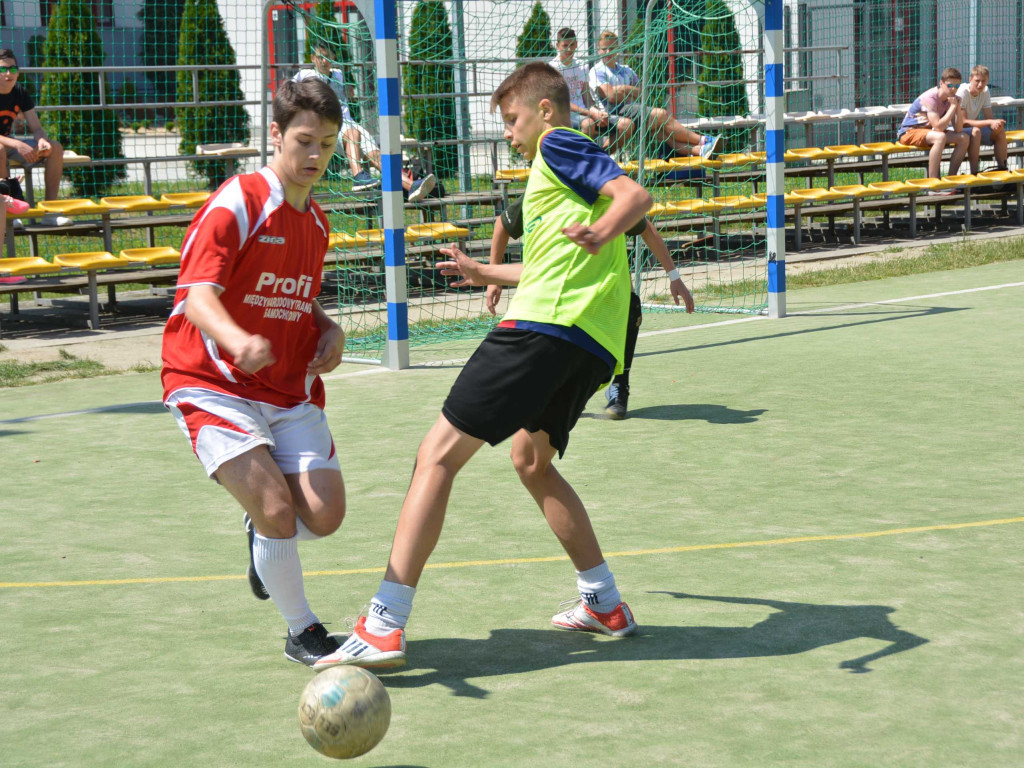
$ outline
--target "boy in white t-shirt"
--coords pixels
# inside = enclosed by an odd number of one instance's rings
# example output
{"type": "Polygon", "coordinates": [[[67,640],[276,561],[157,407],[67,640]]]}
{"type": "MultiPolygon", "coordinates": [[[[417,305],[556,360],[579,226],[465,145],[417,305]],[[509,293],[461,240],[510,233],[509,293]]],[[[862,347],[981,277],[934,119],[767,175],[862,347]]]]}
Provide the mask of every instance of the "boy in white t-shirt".
{"type": "Polygon", "coordinates": [[[1007,151],[1006,124],[1005,120],[995,118],[992,109],[991,97],[988,86],[989,78],[989,69],[982,65],[977,65],[972,68],[968,82],[961,84],[957,92],[963,112],[963,132],[969,136],[971,140],[968,155],[971,171],[975,175],[979,170],[980,145],[993,145],[998,170],[1007,170],[1007,151]]]}
{"type": "MultiPolygon", "coordinates": [[[[348,104],[348,99],[352,94],[352,87],[346,83],[343,72],[331,66],[334,53],[326,43],[318,43],[313,47],[311,57],[314,68],[300,70],[292,80],[299,81],[314,78],[326,82],[338,97],[342,108],[343,116],[342,130],[339,136],[338,148],[344,152],[350,168],[353,192],[363,191],[379,186],[380,182],[362,168],[363,157],[379,171],[381,167],[380,150],[372,135],[358,123],[353,120],[348,104]]],[[[436,185],[436,178],[433,173],[415,181],[411,175],[402,173],[402,184],[409,202],[418,202],[431,193],[436,185]]]]}
{"type": "Polygon", "coordinates": [[[556,48],[559,55],[548,63],[562,75],[568,84],[570,95],[570,126],[598,140],[607,149],[612,139],[608,134],[616,133],[623,134],[629,129],[631,121],[612,116],[598,106],[593,105],[588,82],[588,67],[573,59],[577,48],[577,38],[574,30],[565,26],[556,33],[556,48]]]}

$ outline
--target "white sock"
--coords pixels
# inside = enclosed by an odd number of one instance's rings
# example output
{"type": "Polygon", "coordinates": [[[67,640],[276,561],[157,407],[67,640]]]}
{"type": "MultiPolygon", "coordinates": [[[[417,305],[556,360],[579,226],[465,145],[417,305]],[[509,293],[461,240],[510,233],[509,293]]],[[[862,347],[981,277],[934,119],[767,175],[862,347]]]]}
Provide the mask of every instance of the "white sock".
{"type": "Polygon", "coordinates": [[[385,580],[381,583],[378,591],[371,600],[365,626],[370,633],[383,636],[388,634],[396,629],[404,629],[409,618],[416,588],[385,580]]]}
{"type": "Polygon", "coordinates": [[[320,539],[324,537],[314,533],[310,530],[298,515],[296,517],[297,537],[298,541],[308,541],[320,539]]]}
{"type": "Polygon", "coordinates": [[[256,571],[278,609],[286,621],[292,634],[296,635],[312,624],[318,622],[317,616],[311,611],[305,596],[301,564],[297,549],[298,535],[287,539],[274,539],[264,537],[257,532],[254,537],[253,556],[256,571]]]}
{"type": "Polygon", "coordinates": [[[577,584],[581,598],[585,605],[595,612],[604,613],[612,611],[621,601],[621,597],[616,585],[614,577],[606,561],[593,568],[582,572],[577,571],[577,584]]]}

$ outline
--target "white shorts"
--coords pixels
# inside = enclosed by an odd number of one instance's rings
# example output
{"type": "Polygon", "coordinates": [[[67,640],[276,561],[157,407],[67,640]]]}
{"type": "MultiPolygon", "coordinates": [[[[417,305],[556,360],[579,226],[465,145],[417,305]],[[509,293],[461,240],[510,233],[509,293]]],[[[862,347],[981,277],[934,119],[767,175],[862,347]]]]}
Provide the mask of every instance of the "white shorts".
{"type": "Polygon", "coordinates": [[[324,411],[313,404],[303,404],[287,409],[247,400],[200,388],[188,388],[175,391],[164,404],[173,413],[180,428],[192,444],[193,450],[209,476],[213,476],[223,463],[261,445],[267,445],[275,462],[285,475],[304,473],[317,469],[333,469],[340,472],[340,466],[324,411]]]}
{"type": "Polygon", "coordinates": [[[339,154],[345,154],[345,141],[344,136],[347,132],[356,131],[359,135],[359,144],[363,157],[379,152],[379,147],[371,134],[359,124],[353,121],[348,120],[344,120],[341,131],[338,138],[338,143],[337,150],[339,154]]]}

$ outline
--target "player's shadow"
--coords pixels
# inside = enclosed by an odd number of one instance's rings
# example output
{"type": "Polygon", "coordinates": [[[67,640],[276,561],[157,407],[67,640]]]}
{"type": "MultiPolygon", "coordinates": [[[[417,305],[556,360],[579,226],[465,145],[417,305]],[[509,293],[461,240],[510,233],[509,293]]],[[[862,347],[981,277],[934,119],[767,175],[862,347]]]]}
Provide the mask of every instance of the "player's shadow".
{"type": "Polygon", "coordinates": [[[668,420],[685,420],[704,421],[714,424],[747,424],[756,422],[759,416],[765,413],[767,409],[755,409],[749,410],[733,409],[726,406],[714,404],[665,404],[634,409],[629,411],[628,418],[633,419],[668,420]]]}
{"type": "Polygon", "coordinates": [[[593,662],[699,660],[770,657],[797,654],[855,639],[870,638],[889,644],[873,653],[842,661],[838,667],[854,673],[868,673],[870,662],[925,644],[928,640],[896,627],[891,620],[892,607],[877,605],[832,605],[799,603],[757,598],[697,595],[675,592],[656,592],[676,599],[702,600],[767,607],[774,611],[768,618],[748,627],[696,627],[641,625],[636,637],[615,640],[590,634],[541,629],[494,629],[488,639],[442,638],[409,642],[410,666],[405,674],[384,677],[388,688],[410,688],[438,684],[448,688],[456,695],[484,699],[490,692],[476,684],[483,678],[542,670],[571,664],[593,662]]]}

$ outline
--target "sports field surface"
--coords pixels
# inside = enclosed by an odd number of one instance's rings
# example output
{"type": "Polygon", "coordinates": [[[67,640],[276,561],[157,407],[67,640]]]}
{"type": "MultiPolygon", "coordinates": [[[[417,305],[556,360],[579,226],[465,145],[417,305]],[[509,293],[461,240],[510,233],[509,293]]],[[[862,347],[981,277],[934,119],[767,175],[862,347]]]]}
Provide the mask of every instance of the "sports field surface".
{"type": "MultiPolygon", "coordinates": [[[[604,398],[595,396],[559,466],[587,504],[617,580],[642,627],[635,638],[615,639],[555,631],[548,619],[574,591],[573,570],[512,470],[506,446],[482,450],[457,480],[444,533],[420,586],[408,634],[409,666],[382,677],[392,698],[393,720],[384,742],[353,765],[447,768],[503,766],[1018,766],[1024,762],[1024,296],[1024,261],[790,293],[788,319],[647,316],[634,367],[630,417],[621,423],[600,419],[604,398]]],[[[0,524],[0,765],[11,768],[72,766],[266,767],[327,765],[300,737],[295,707],[311,671],[283,659],[284,625],[272,605],[254,601],[243,578],[247,556],[240,512],[224,491],[206,479],[171,417],[159,406],[158,374],[146,373],[33,386],[0,392],[0,446],[3,469],[0,524]]],[[[328,412],[345,474],[350,509],[338,535],[300,547],[311,605],[331,631],[342,632],[370,598],[381,577],[415,452],[473,343],[415,351],[417,367],[400,373],[346,364],[328,378],[328,412]]]]}

